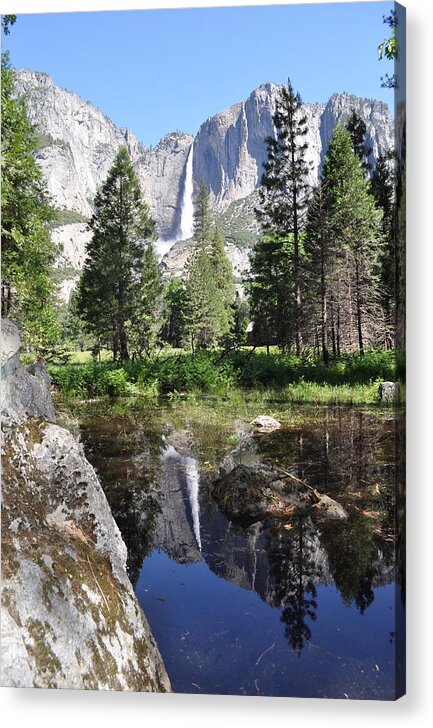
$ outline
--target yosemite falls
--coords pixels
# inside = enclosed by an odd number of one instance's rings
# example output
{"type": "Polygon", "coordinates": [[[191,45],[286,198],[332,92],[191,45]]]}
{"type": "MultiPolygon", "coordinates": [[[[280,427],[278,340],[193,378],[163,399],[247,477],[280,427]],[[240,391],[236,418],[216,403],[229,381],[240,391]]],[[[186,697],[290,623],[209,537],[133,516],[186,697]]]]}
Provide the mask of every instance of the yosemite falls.
{"type": "Polygon", "coordinates": [[[178,229],[175,235],[169,239],[163,240],[159,239],[156,245],[157,254],[159,259],[162,259],[170,250],[177,241],[187,240],[192,238],[194,229],[194,215],[193,192],[193,155],[194,141],[192,141],[186,160],[183,178],[183,191],[181,200],[180,215],[180,221],[178,229]]]}
{"type": "Polygon", "coordinates": [[[182,240],[187,240],[193,236],[193,224],[194,220],[193,213],[193,156],[194,142],[192,142],[188,155],[186,165],[185,172],[184,187],[181,205],[181,214],[180,227],[177,239],[182,240]]]}

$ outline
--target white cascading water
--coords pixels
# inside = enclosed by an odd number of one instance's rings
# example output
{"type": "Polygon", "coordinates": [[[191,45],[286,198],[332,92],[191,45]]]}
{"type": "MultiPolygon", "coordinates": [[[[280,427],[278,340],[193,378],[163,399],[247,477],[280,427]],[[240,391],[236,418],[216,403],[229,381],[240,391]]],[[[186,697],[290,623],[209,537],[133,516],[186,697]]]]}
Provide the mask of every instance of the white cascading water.
{"type": "Polygon", "coordinates": [[[193,150],[194,142],[192,142],[186,162],[183,191],[181,204],[179,228],[174,238],[166,240],[159,239],[156,244],[156,250],[159,261],[166,255],[177,241],[182,240],[187,240],[193,236],[194,228],[193,184],[193,150]]]}
{"type": "Polygon", "coordinates": [[[178,235],[178,240],[186,240],[192,237],[194,228],[193,225],[194,221],[193,212],[194,214],[193,201],[193,152],[194,142],[192,142],[187,159],[185,172],[184,187],[181,205],[181,214],[180,225],[178,235]]]}
{"type": "Polygon", "coordinates": [[[190,504],[194,535],[200,552],[202,547],[200,532],[200,514],[198,497],[199,491],[199,474],[196,460],[190,457],[180,455],[176,449],[170,444],[164,451],[162,455],[162,460],[175,460],[183,467],[185,475],[188,497],[190,504]]]}

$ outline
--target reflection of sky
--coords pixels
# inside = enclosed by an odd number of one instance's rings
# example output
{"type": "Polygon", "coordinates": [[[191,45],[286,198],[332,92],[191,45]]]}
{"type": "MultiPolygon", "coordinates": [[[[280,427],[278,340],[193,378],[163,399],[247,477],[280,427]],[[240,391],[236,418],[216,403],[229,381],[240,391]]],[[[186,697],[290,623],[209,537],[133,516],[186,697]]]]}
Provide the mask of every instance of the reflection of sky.
{"type": "Polygon", "coordinates": [[[312,638],[299,657],[288,645],[281,620],[281,610],[267,605],[255,592],[246,590],[213,574],[203,561],[190,565],[179,565],[161,552],[155,552],[144,561],[136,589],[140,603],[148,618],[168,671],[175,692],[309,696],[392,699],[394,675],[394,645],[390,641],[393,624],[394,586],[390,585],[376,589],[374,602],[362,616],[356,608],[344,606],[335,586],[318,586],[317,620],[310,623],[312,638]]]}

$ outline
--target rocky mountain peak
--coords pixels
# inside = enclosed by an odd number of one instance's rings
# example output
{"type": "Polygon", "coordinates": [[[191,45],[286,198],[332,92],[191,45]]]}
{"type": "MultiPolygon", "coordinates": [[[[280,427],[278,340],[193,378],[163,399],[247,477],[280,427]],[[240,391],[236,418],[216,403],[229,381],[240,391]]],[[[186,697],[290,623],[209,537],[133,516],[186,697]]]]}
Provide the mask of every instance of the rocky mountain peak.
{"type": "MultiPolygon", "coordinates": [[[[24,98],[30,122],[34,125],[38,135],[37,159],[46,179],[49,192],[57,207],[90,217],[96,189],[104,182],[120,145],[126,144],[162,241],[166,241],[165,248],[183,236],[182,214],[188,157],[192,148],[192,182],[189,186],[193,196],[202,179],[207,185],[215,214],[222,216],[234,203],[249,199],[260,185],[266,154],[265,138],[275,133],[272,119],[281,86],[271,82],[265,83],[252,91],[247,98],[206,119],[195,136],[181,131],[166,134],[154,148],[145,148],[130,130],[118,127],[101,111],[75,94],[56,85],[46,73],[22,70],[15,72],[16,94],[24,98]]],[[[367,129],[367,143],[372,149],[371,164],[380,154],[394,146],[394,123],[387,106],[382,102],[358,97],[345,93],[333,93],[326,104],[302,104],[308,127],[308,159],[311,163],[310,184],[316,183],[330,139],[337,123],[345,122],[353,108],[365,122],[367,129]]],[[[242,219],[247,234],[255,228],[244,211],[235,211],[237,229],[242,219]]],[[[78,225],[70,232],[64,224],[64,253],[67,260],[71,234],[77,235],[78,225]]],[[[249,243],[240,230],[244,255],[249,243]]],[[[80,244],[75,240],[73,249],[81,249],[80,244]]]]}

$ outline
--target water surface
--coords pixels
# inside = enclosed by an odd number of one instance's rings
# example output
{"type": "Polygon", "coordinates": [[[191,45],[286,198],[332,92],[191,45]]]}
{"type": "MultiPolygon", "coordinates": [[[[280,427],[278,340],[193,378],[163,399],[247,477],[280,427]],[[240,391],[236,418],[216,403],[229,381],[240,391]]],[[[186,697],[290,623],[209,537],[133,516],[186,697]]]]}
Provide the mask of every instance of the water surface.
{"type": "Polygon", "coordinates": [[[272,410],[214,400],[147,403],[136,401],[110,405],[94,402],[77,409],[76,414],[88,458],[96,468],[127,546],[129,571],[138,598],[149,621],[176,692],[251,695],[394,699],[399,657],[396,647],[401,633],[402,573],[395,563],[399,548],[396,530],[399,470],[395,459],[396,421],[390,412],[339,408],[289,407],[274,403],[272,410]],[[259,461],[281,467],[295,467],[299,477],[340,502],[349,513],[348,521],[320,524],[309,515],[282,520],[270,519],[245,527],[229,522],[210,495],[220,465],[259,461]],[[247,423],[256,415],[264,412],[279,417],[283,429],[267,435],[253,435],[247,423]]]}

